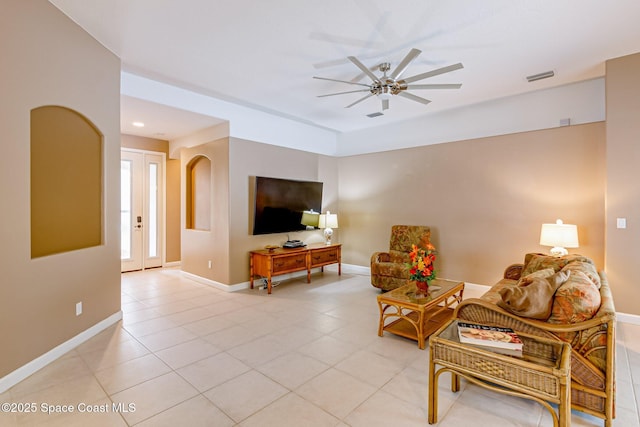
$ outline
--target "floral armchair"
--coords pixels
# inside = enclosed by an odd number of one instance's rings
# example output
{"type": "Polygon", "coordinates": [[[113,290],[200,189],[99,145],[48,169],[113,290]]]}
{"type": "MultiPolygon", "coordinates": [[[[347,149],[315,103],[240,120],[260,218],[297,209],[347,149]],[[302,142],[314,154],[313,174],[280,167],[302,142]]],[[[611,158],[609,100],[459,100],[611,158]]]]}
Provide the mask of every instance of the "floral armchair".
{"type": "Polygon", "coordinates": [[[388,291],[397,288],[406,284],[409,278],[409,269],[406,264],[410,262],[409,255],[413,243],[420,247],[425,247],[430,241],[430,228],[426,226],[400,225],[393,225],[391,231],[390,242],[388,252],[374,252],[371,257],[371,284],[375,287],[379,288],[384,291],[388,291]]]}

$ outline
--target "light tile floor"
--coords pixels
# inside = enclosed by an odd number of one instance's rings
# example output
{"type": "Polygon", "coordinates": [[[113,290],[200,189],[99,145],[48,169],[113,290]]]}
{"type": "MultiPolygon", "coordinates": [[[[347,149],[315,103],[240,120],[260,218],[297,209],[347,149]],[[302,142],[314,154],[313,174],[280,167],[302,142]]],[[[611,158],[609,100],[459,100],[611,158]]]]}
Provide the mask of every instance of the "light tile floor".
{"type": "MultiPolygon", "coordinates": [[[[369,277],[345,273],[340,277],[331,270],[314,274],[310,285],[302,278],[285,281],[270,294],[258,289],[227,293],[188,279],[177,269],[159,269],[122,275],[122,321],[92,338],[1,395],[0,402],[37,403],[36,413],[0,413],[1,426],[296,426],[427,426],[427,393],[428,351],[419,350],[415,342],[391,335],[377,337],[378,311],[376,296],[379,292],[369,284],[369,277]],[[44,414],[42,405],[71,405],[76,412],[44,414]]],[[[530,401],[493,393],[462,381],[462,391],[451,394],[449,377],[439,379],[439,426],[547,426],[552,425],[551,417],[541,406],[530,401]]],[[[640,326],[618,323],[617,426],[639,426],[638,410],[640,387],[640,326]]],[[[573,426],[603,426],[602,420],[573,411],[573,426]]]]}

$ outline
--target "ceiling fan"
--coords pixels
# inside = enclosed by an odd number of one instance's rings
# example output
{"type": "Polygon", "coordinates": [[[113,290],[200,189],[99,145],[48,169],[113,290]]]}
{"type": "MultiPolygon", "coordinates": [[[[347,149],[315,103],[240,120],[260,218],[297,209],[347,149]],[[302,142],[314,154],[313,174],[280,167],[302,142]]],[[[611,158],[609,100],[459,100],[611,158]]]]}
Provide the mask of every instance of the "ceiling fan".
{"type": "Polygon", "coordinates": [[[378,65],[379,71],[384,74],[380,77],[376,75],[353,55],[347,58],[373,81],[369,84],[314,76],[315,79],[325,80],[367,87],[363,89],[321,95],[317,97],[325,97],[362,92],[369,92],[367,95],[348,105],[344,108],[349,108],[375,95],[382,100],[382,110],[389,109],[389,101],[392,96],[397,95],[426,105],[432,101],[407,92],[407,90],[440,89],[459,89],[462,84],[410,84],[414,82],[463,68],[461,63],[448,66],[402,79],[401,76],[413,60],[422,52],[418,49],[413,48],[402,60],[394,70],[387,76],[387,72],[391,71],[391,64],[387,61],[378,65]]]}

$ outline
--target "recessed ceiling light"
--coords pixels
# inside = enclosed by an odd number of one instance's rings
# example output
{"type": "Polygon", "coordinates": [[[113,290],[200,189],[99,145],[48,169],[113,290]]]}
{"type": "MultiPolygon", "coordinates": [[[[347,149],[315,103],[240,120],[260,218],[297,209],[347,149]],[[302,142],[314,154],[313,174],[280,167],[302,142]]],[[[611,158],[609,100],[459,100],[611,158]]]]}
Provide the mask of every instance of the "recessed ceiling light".
{"type": "Polygon", "coordinates": [[[132,122],[133,126],[138,127],[143,127],[145,126],[143,122],[132,122]]]}

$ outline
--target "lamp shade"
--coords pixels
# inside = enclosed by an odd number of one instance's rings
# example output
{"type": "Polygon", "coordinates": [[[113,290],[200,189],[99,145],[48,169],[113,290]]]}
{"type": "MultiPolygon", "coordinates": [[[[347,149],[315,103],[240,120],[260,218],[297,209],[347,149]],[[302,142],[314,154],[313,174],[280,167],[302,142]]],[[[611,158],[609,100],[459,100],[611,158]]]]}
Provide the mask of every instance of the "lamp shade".
{"type": "Polygon", "coordinates": [[[557,220],[555,224],[548,223],[542,225],[540,236],[540,245],[546,246],[570,248],[575,248],[579,247],[577,226],[572,224],[564,224],[561,220],[557,220]]]}
{"type": "Polygon", "coordinates": [[[319,217],[319,225],[318,223],[319,228],[338,228],[338,221],[337,214],[332,214],[328,210],[326,214],[321,214],[319,217]]]}
{"type": "Polygon", "coordinates": [[[301,224],[302,224],[309,227],[318,227],[320,214],[312,210],[310,211],[303,211],[302,217],[301,220],[301,224]]]}

